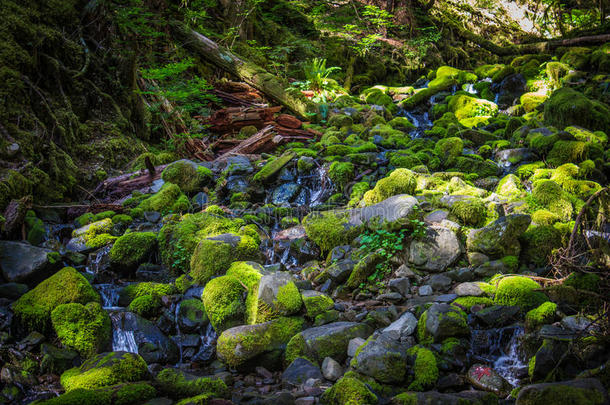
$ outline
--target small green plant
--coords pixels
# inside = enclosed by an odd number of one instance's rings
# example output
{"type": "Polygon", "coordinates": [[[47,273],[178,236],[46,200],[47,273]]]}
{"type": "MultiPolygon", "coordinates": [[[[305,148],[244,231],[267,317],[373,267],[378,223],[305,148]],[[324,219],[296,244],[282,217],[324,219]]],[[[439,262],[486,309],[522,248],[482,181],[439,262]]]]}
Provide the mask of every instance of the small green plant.
{"type": "MultiPolygon", "coordinates": [[[[360,251],[365,254],[374,253],[382,257],[382,261],[376,265],[375,270],[367,279],[369,284],[376,284],[380,289],[384,287],[383,279],[392,272],[390,261],[395,254],[403,250],[403,243],[408,234],[408,229],[403,229],[397,232],[392,232],[382,229],[374,231],[370,231],[361,236],[360,243],[360,251]]],[[[361,283],[359,287],[362,289],[366,289],[367,283],[361,283]]]]}
{"type": "Polygon", "coordinates": [[[393,15],[387,11],[373,5],[366,5],[362,14],[366,21],[368,23],[374,27],[379,28],[389,28],[394,26],[392,21],[393,15]]]}
{"type": "Polygon", "coordinates": [[[314,102],[325,102],[332,95],[336,95],[334,90],[337,90],[336,82],[329,77],[332,73],[341,69],[340,67],[326,67],[326,59],[319,58],[315,58],[303,65],[303,72],[306,80],[294,82],[291,85],[301,90],[309,90],[314,92],[314,102]]]}

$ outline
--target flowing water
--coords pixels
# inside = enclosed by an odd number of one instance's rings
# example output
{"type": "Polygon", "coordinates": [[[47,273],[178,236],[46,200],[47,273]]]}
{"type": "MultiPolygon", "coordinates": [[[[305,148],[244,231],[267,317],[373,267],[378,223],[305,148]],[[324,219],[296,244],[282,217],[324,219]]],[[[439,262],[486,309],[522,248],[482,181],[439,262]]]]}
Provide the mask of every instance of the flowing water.
{"type": "Polygon", "coordinates": [[[112,323],[113,330],[112,347],[113,351],[123,351],[135,353],[138,353],[138,346],[135,339],[135,335],[133,330],[125,330],[123,326],[122,310],[110,311],[110,316],[112,323]]]}

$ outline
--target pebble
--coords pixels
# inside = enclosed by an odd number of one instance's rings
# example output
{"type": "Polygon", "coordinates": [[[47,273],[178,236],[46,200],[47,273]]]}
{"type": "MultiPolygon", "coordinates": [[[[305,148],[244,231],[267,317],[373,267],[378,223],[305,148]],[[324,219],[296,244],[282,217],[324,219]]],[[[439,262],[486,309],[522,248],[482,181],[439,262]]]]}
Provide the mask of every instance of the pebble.
{"type": "Polygon", "coordinates": [[[418,292],[420,296],[427,296],[432,295],[433,291],[432,287],[429,285],[425,285],[420,287],[419,286],[418,292]]]}

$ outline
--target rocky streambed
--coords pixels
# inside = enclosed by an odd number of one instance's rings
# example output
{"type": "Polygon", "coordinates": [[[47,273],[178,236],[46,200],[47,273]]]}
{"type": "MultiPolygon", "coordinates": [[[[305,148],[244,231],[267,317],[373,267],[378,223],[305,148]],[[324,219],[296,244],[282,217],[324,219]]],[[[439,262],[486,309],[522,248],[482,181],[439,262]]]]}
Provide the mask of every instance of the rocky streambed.
{"type": "MultiPolygon", "coordinates": [[[[114,202],[119,209],[94,212],[81,208],[35,207],[25,214],[26,241],[0,240],[0,264],[4,281],[0,286],[1,399],[4,403],[195,404],[408,404],[583,403],[602,404],[606,399],[608,349],[596,319],[600,305],[600,278],[592,273],[573,273],[561,284],[550,282],[549,255],[566,244],[584,201],[607,183],[607,138],[598,120],[593,123],[582,111],[566,118],[563,103],[595,103],[573,89],[559,90],[552,94],[527,92],[529,85],[523,74],[491,66],[473,73],[444,66],[413,88],[373,87],[357,97],[341,96],[330,105],[327,123],[311,127],[324,133],[317,142],[287,144],[273,156],[233,156],[213,163],[182,160],[169,164],[156,184],[114,202]]],[[[609,243],[607,224],[595,229],[598,246],[609,243]]]]}

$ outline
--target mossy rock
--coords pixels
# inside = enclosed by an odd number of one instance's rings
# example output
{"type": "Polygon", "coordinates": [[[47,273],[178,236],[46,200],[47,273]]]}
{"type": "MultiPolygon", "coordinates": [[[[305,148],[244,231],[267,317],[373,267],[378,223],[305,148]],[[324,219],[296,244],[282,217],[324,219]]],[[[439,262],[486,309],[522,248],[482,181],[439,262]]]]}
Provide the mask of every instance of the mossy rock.
{"type": "Polygon", "coordinates": [[[349,162],[340,162],[335,161],[331,165],[328,172],[329,177],[337,187],[340,191],[354,178],[355,174],[355,168],[353,164],[349,162]]]}
{"type": "Polygon", "coordinates": [[[80,367],[73,368],[64,372],[61,376],[60,381],[67,393],[76,389],[92,389],[110,386],[121,383],[139,381],[147,378],[148,372],[146,362],[138,354],[123,352],[110,352],[96,355],[83,363],[80,367]]]}
{"type": "Polygon", "coordinates": [[[211,170],[203,166],[200,166],[193,162],[186,160],[180,160],[171,164],[164,169],[161,176],[166,183],[172,183],[178,185],[181,190],[186,193],[193,193],[201,190],[204,186],[209,184],[213,178],[213,174],[211,170]]]}
{"type": "Polygon", "coordinates": [[[73,268],[69,267],[65,267],[39,284],[33,289],[29,291],[16,301],[13,307],[14,313],[20,325],[28,331],[38,331],[44,333],[50,329],[51,325],[51,312],[58,306],[62,304],[77,303],[85,305],[90,302],[101,303],[101,298],[89,283],[85,277],[73,268]]]}
{"type": "Polygon", "coordinates": [[[456,201],[452,204],[450,209],[451,213],[457,217],[460,221],[462,223],[469,226],[478,227],[484,225],[487,215],[487,208],[484,202],[479,198],[469,198],[456,201]]]}
{"type": "Polygon", "coordinates": [[[524,311],[528,311],[539,306],[548,300],[547,296],[543,293],[539,291],[541,287],[538,283],[530,278],[522,276],[500,276],[490,281],[494,292],[494,302],[499,305],[518,306],[524,311]]]}
{"type": "Polygon", "coordinates": [[[409,390],[414,391],[425,391],[434,387],[439,376],[439,371],[434,353],[430,350],[423,347],[415,346],[408,351],[408,354],[414,356],[415,358],[413,367],[414,379],[408,387],[409,390]]]}
{"type": "Polygon", "coordinates": [[[331,388],[324,392],[322,399],[324,402],[330,405],[374,405],[378,403],[378,397],[361,381],[352,377],[343,377],[334,384],[331,388]]]}
{"type": "Polygon", "coordinates": [[[222,380],[205,377],[200,377],[194,376],[173,368],[165,368],[156,376],[155,380],[161,392],[171,398],[177,400],[182,398],[193,397],[202,394],[206,394],[218,398],[227,397],[229,393],[227,386],[222,380]]]}
{"type": "Polygon", "coordinates": [[[110,250],[109,255],[110,261],[113,267],[119,269],[123,272],[127,272],[134,271],[138,265],[147,261],[157,246],[157,237],[155,233],[151,232],[132,232],[119,237],[115,242],[110,250]]]}
{"type": "Polygon", "coordinates": [[[533,405],[566,404],[599,405],[606,403],[606,395],[605,390],[601,383],[595,379],[579,379],[575,380],[553,383],[547,383],[528,385],[522,388],[517,395],[516,405],[533,405]]]}
{"type": "Polygon", "coordinates": [[[444,167],[450,167],[455,163],[455,159],[462,154],[463,147],[464,147],[462,139],[457,137],[450,137],[448,138],[440,139],[436,144],[434,150],[436,154],[441,161],[444,167]]]}
{"type": "Polygon", "coordinates": [[[142,295],[132,300],[128,307],[129,311],[133,312],[145,318],[151,318],[155,316],[159,311],[162,306],[162,304],[160,296],[155,294],[145,294],[147,295],[142,295]]]}
{"type": "Polygon", "coordinates": [[[64,346],[76,350],[83,358],[87,358],[105,349],[111,341],[111,322],[107,312],[103,310],[100,304],[96,302],[91,302],[85,305],[78,303],[60,304],[52,311],[51,316],[52,325],[59,339],[64,346]]]}
{"type": "Polygon", "coordinates": [[[213,276],[220,275],[226,272],[232,262],[239,260],[255,260],[260,257],[259,246],[260,240],[255,230],[250,232],[243,232],[239,235],[233,234],[223,234],[201,240],[193,252],[190,263],[190,276],[201,285],[205,285],[213,276]]]}
{"type": "Polygon", "coordinates": [[[253,180],[254,182],[265,183],[272,181],[282,168],[288,164],[296,155],[291,151],[287,151],[282,155],[272,160],[265,164],[261,170],[254,175],[253,180]]]}
{"type": "Polygon", "coordinates": [[[145,211],[154,211],[159,212],[162,214],[186,212],[190,209],[190,202],[187,196],[183,194],[179,186],[175,184],[167,183],[155,194],[143,200],[137,207],[145,211]]]}
{"type": "Polygon", "coordinates": [[[59,396],[48,400],[34,402],[38,405],[80,405],[84,404],[99,405],[137,405],[156,397],[156,389],[147,382],[137,382],[133,383],[119,384],[107,387],[96,389],[82,389],[84,388],[75,389],[59,396]]]}
{"type": "Polygon", "coordinates": [[[328,310],[333,308],[334,302],[330,297],[320,292],[312,290],[307,290],[302,292],[302,299],[304,304],[307,317],[312,319],[328,310]]]}
{"type": "Polygon", "coordinates": [[[237,367],[266,352],[277,350],[283,350],[291,338],[302,330],[304,322],[303,318],[295,317],[281,317],[271,321],[252,325],[246,325],[238,326],[225,330],[218,339],[217,346],[218,357],[227,364],[232,367],[237,367]]]}
{"type": "Polygon", "coordinates": [[[494,102],[465,95],[456,95],[451,97],[448,104],[448,108],[450,112],[454,113],[459,122],[468,127],[478,126],[472,124],[477,121],[468,121],[469,119],[478,118],[488,119],[496,115],[498,111],[498,107],[494,102]]]}
{"type": "Polygon", "coordinates": [[[305,229],[307,235],[312,241],[318,245],[323,252],[328,252],[337,246],[349,244],[353,238],[357,236],[358,229],[349,224],[349,217],[347,213],[339,212],[330,211],[326,212],[316,212],[308,215],[303,219],[302,223],[305,229]]]}
{"type": "Polygon", "coordinates": [[[206,285],[202,297],[205,310],[212,325],[218,334],[225,330],[244,323],[246,309],[244,296],[245,290],[244,286],[236,277],[226,275],[212,279],[206,285]]]}
{"type": "Polygon", "coordinates": [[[544,113],[544,123],[562,129],[570,125],[577,125],[592,130],[599,130],[606,131],[610,126],[610,108],[605,104],[595,100],[591,100],[581,93],[568,87],[564,87],[554,92],[545,104],[544,113]]]}
{"type": "Polygon", "coordinates": [[[523,242],[522,256],[526,263],[531,263],[537,266],[545,266],[549,261],[549,259],[554,249],[560,248],[562,245],[562,236],[561,231],[551,225],[540,225],[535,227],[531,227],[522,235],[521,239],[523,242]]]}
{"type": "Polygon", "coordinates": [[[525,324],[529,329],[533,329],[544,324],[548,324],[553,322],[556,317],[557,304],[549,301],[543,303],[539,306],[527,312],[525,318],[525,324]]]}
{"type": "Polygon", "coordinates": [[[368,191],[364,194],[363,201],[367,206],[375,204],[395,195],[402,194],[414,195],[417,184],[417,175],[409,169],[396,169],[390,173],[390,175],[378,181],[374,188],[368,191]]]}

